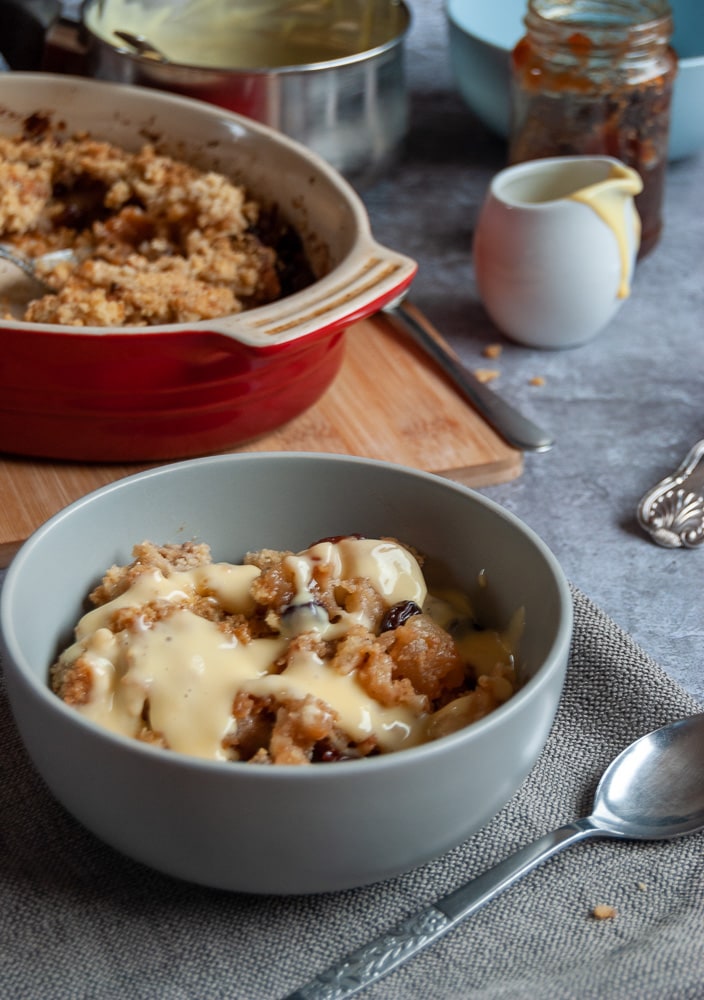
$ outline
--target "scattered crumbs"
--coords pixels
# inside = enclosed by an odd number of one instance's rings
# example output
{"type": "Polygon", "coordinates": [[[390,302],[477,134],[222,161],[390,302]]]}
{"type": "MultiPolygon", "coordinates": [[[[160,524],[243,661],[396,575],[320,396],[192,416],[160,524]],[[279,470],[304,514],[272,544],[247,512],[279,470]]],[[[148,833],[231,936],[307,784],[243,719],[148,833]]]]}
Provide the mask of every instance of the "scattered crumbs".
{"type": "Polygon", "coordinates": [[[637,888],[641,891],[647,891],[647,885],[644,881],[639,881],[637,884],[637,888]]]}
{"type": "Polygon", "coordinates": [[[529,380],[529,384],[533,386],[541,386],[545,385],[546,379],[542,376],[535,376],[529,380]]]}
{"type": "Polygon", "coordinates": [[[501,355],[503,348],[501,344],[490,344],[485,346],[482,352],[483,356],[487,358],[494,359],[498,358],[501,355]]]}
{"type": "Polygon", "coordinates": [[[613,919],[617,914],[616,909],[611,905],[602,903],[597,905],[592,909],[591,914],[594,919],[600,920],[613,919]]]}
{"type": "Polygon", "coordinates": [[[479,368],[473,372],[478,380],[483,383],[487,383],[497,379],[500,373],[497,369],[479,368]]]}

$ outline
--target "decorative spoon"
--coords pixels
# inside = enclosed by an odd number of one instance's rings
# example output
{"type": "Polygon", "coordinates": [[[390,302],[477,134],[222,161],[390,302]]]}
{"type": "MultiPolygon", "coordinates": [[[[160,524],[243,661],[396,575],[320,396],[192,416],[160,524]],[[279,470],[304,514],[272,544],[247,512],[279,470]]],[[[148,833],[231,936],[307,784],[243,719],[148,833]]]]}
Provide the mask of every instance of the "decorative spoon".
{"type": "Polygon", "coordinates": [[[638,521],[656,543],[667,548],[685,547],[694,548],[704,543],[704,440],[700,440],[691,449],[676,471],[659,482],[641,499],[637,509],[638,521]]]}
{"type": "Polygon", "coordinates": [[[597,788],[592,813],[543,836],[481,875],[357,950],[284,1000],[344,1000],[388,974],[416,953],[436,940],[551,856],[580,841],[597,837],[642,840],[668,840],[704,829],[704,714],[697,714],[668,725],[638,739],[621,753],[606,770],[597,788]]]}

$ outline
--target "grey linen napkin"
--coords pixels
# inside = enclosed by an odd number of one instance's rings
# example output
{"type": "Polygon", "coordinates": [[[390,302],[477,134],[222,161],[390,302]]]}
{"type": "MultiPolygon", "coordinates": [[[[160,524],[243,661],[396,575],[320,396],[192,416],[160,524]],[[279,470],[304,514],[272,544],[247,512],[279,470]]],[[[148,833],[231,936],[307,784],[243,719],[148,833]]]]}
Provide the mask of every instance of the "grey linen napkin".
{"type": "MultiPolygon", "coordinates": [[[[222,893],[178,882],[126,859],[91,836],[53,801],[25,755],[0,686],[0,993],[5,1000],[275,1000],[302,985],[333,962],[541,834],[588,811],[596,783],[606,765],[630,740],[667,722],[702,710],[615,623],[578,591],[574,589],[575,629],[565,693],[550,739],[536,767],[508,805],[486,828],[447,855],[397,879],[358,890],[310,897],[269,898],[222,893]]],[[[553,859],[360,997],[390,1000],[494,1000],[498,998],[549,1000],[627,998],[684,1000],[704,996],[704,917],[703,834],[674,842],[654,844],[600,840],[578,845],[553,859]],[[595,920],[590,911],[603,902],[616,908],[614,919],[595,920]]]]}

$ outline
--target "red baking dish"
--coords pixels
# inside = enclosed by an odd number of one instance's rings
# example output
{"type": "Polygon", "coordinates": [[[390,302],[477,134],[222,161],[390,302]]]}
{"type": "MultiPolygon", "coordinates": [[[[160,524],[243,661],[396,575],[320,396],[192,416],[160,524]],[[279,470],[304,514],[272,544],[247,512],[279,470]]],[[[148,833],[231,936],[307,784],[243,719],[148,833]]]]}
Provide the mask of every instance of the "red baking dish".
{"type": "MultiPolygon", "coordinates": [[[[0,134],[16,134],[25,118],[38,112],[70,131],[84,131],[132,150],[149,140],[160,151],[241,182],[263,204],[275,206],[299,234],[316,280],[309,286],[274,303],[215,320],[147,327],[71,327],[0,319],[0,452],[81,461],[146,461],[184,457],[229,449],[273,430],[311,406],[332,382],[343,360],[345,328],[403,295],[416,273],[416,262],[375,242],[363,204],[349,184],[317,155],[270,128],[215,106],[155,90],[68,76],[11,72],[0,75],[0,134]]],[[[0,265],[0,295],[6,304],[22,292],[23,277],[10,264],[0,265]]]]}

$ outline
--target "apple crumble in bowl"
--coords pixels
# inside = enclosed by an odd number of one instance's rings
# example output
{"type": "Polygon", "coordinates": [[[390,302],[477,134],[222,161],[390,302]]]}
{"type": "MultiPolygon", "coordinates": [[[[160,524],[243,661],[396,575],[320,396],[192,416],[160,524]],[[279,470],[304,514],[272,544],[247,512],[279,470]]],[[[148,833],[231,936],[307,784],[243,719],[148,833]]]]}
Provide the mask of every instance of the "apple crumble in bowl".
{"type": "Polygon", "coordinates": [[[545,544],[514,515],[457,482],[393,464],[337,455],[262,452],[215,456],[166,465],[119,480],[68,506],[34,533],[13,558],[0,593],[4,675],[13,714],[32,761],[58,802],[90,830],[122,853],[170,875],[217,888],[244,892],[290,894],[339,890],[393,877],[451,849],[495,817],[524,780],[544,747],[559,702],[570,645],[573,604],[564,574],[545,544]]]}
{"type": "Polygon", "coordinates": [[[124,735],[208,759],[280,764],[347,761],[407,748],[446,735],[487,715],[511,697],[517,688],[516,656],[521,624],[520,610],[506,630],[481,629],[461,592],[429,593],[418,555],[395,540],[346,536],[321,540],[298,553],[269,550],[248,553],[241,564],[214,563],[206,543],[156,546],[147,542],[135,546],[131,564],[112,567],[90,597],[95,608],[82,617],[75,630],[75,642],[61,654],[51,670],[53,690],[86,717],[124,735]]]}

